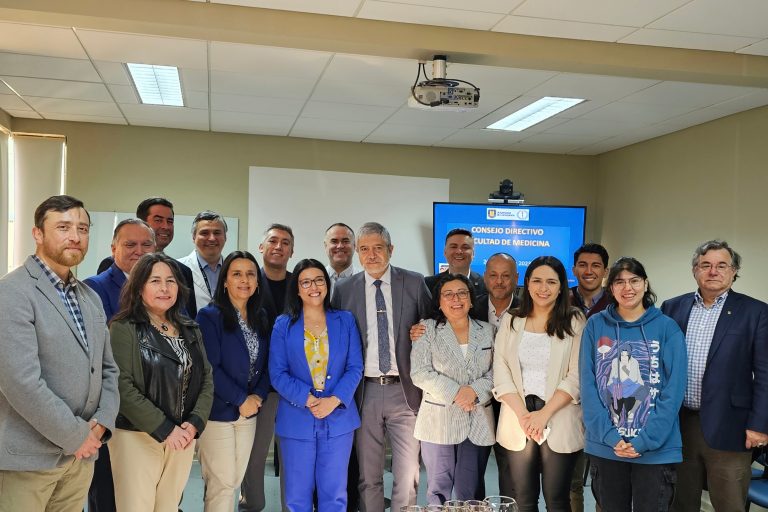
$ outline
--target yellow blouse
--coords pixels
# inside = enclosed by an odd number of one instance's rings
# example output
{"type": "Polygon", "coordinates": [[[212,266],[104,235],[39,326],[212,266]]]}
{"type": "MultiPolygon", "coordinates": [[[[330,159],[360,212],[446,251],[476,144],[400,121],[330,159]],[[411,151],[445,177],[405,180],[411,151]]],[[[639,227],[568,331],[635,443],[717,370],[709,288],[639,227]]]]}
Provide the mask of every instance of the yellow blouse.
{"type": "Polygon", "coordinates": [[[315,389],[320,390],[324,390],[327,371],[329,348],[327,329],[318,337],[314,336],[309,330],[304,329],[305,353],[315,389]]]}

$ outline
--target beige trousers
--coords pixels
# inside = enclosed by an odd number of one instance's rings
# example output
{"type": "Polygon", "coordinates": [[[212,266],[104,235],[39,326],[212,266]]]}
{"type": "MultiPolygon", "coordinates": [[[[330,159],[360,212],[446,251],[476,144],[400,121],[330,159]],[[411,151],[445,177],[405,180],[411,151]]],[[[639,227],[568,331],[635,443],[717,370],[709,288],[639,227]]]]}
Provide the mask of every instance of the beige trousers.
{"type": "Polygon", "coordinates": [[[93,475],[93,462],[73,459],[62,466],[50,470],[32,471],[0,471],[0,512],[80,512],[83,508],[88,489],[93,475]]]}
{"type": "Polygon", "coordinates": [[[257,417],[247,418],[240,417],[237,421],[229,422],[208,421],[206,428],[199,440],[198,452],[201,465],[201,470],[205,485],[204,512],[231,512],[234,508],[234,492],[241,484],[248,462],[256,431],[257,417]]]}
{"type": "Polygon", "coordinates": [[[146,433],[115,429],[109,445],[115,493],[116,512],[177,512],[179,503],[191,469],[196,440],[189,444],[186,449],[180,451],[172,450],[164,443],[159,443],[146,433]]]}

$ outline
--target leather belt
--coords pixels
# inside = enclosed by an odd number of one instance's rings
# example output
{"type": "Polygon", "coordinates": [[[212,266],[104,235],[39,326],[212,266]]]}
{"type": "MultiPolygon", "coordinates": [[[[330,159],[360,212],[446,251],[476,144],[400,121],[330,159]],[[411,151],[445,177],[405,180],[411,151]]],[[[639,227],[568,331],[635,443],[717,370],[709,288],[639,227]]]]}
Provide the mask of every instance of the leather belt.
{"type": "Polygon", "coordinates": [[[386,385],[395,384],[400,382],[400,377],[396,375],[384,375],[376,377],[370,377],[366,376],[364,381],[374,383],[381,385],[386,385]]]}

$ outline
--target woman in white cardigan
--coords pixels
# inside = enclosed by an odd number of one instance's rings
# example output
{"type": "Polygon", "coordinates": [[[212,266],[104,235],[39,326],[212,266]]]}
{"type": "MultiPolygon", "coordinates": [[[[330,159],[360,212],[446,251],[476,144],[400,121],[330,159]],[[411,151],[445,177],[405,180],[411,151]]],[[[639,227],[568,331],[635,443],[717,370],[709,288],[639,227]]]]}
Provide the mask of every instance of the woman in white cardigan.
{"type": "Polygon", "coordinates": [[[427,475],[427,500],[429,504],[441,505],[453,497],[460,500],[483,499],[483,479],[491,448],[494,443],[494,420],[491,406],[493,330],[489,324],[471,319],[469,314],[474,298],[470,283],[466,276],[455,274],[442,275],[434,287],[431,318],[424,322],[425,332],[413,345],[411,352],[411,377],[414,384],[424,391],[416,422],[414,436],[421,441],[421,452],[427,475]]]}
{"type": "Polygon", "coordinates": [[[527,268],[520,307],[503,316],[495,341],[493,393],[502,404],[496,439],[506,449],[519,512],[538,512],[538,497],[542,488],[548,512],[570,512],[569,494],[571,478],[578,453],[584,448],[584,434],[579,396],[578,365],[580,341],[585,319],[580,311],[570,306],[568,284],[564,266],[556,257],[544,256],[533,260],[527,268]]]}

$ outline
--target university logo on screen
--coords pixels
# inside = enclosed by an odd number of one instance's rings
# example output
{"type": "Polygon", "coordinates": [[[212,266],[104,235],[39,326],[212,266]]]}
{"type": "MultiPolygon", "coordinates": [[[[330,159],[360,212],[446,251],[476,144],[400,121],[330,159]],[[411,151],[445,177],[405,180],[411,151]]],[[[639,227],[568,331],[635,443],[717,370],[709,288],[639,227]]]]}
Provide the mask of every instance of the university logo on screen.
{"type": "Polygon", "coordinates": [[[509,208],[487,208],[486,220],[500,220],[529,221],[529,209],[509,208]]]}

